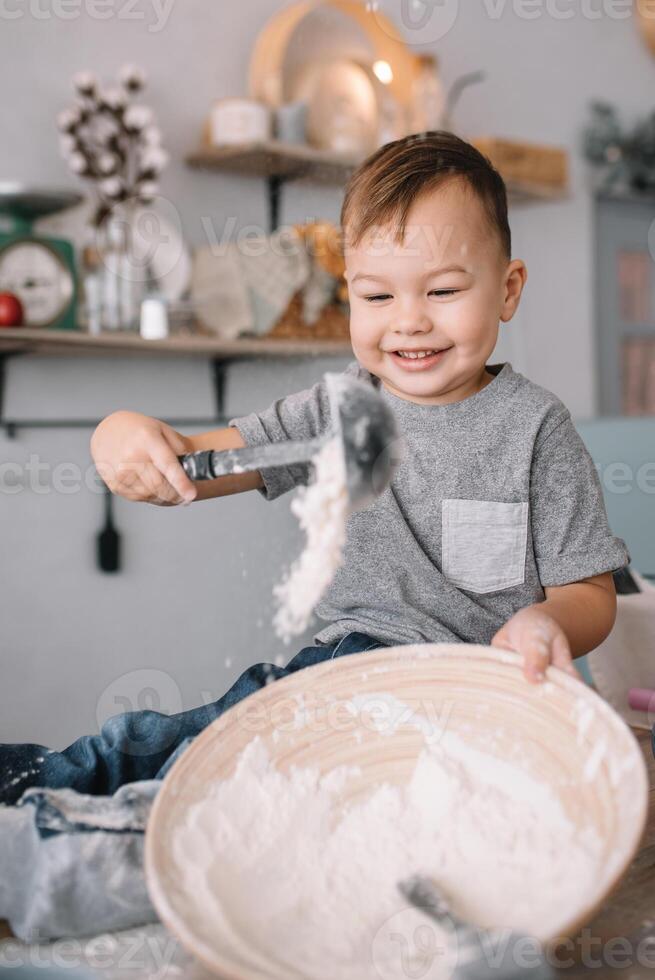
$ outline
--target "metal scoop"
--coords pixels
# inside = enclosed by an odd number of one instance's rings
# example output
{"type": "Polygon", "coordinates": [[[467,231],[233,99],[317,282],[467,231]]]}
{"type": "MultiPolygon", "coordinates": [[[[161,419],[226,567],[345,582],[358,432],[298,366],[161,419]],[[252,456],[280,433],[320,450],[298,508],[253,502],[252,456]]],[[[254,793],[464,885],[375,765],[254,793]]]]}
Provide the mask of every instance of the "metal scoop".
{"type": "Polygon", "coordinates": [[[180,462],[192,481],[210,480],[220,476],[300,463],[309,463],[326,443],[336,437],[340,438],[343,449],[346,473],[346,483],[351,510],[364,509],[386,488],[392,477],[398,462],[397,428],[393,412],[370,384],[342,375],[329,373],[325,375],[330,407],[331,426],[326,435],[302,442],[287,441],[220,451],[206,450],[180,456],[180,462]]]}
{"type": "Polygon", "coordinates": [[[453,944],[457,944],[457,965],[452,975],[452,980],[554,980],[556,974],[547,962],[535,941],[523,934],[514,931],[481,929],[454,913],[446,896],[431,878],[415,875],[398,883],[398,888],[405,898],[415,907],[437,922],[454,930],[453,944]],[[530,944],[526,950],[526,941],[530,944]]]}

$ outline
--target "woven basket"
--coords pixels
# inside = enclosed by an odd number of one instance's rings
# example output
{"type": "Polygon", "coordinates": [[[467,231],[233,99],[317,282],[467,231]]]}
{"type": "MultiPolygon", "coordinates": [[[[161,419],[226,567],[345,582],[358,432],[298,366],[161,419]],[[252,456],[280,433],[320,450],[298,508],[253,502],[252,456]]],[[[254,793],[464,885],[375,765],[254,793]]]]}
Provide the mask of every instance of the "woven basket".
{"type": "Polygon", "coordinates": [[[266,336],[270,338],[276,338],[287,339],[291,338],[306,339],[324,339],[346,340],[350,338],[349,327],[349,319],[342,307],[336,304],[331,304],[324,307],[318,320],[313,324],[308,324],[303,320],[302,311],[302,294],[299,290],[294,296],[286,310],[266,336]]]}
{"type": "Polygon", "coordinates": [[[490,159],[492,163],[506,181],[513,181],[552,190],[565,190],[568,184],[568,153],[560,148],[490,137],[480,137],[472,140],[473,145],[490,159]]]}

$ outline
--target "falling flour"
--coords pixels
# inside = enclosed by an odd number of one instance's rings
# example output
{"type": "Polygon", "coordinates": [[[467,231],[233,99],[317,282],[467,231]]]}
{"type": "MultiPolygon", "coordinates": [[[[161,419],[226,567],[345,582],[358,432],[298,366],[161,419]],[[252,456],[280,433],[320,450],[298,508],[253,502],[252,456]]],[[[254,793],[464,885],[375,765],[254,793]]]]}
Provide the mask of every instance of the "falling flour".
{"type": "MultiPolygon", "coordinates": [[[[360,771],[355,767],[337,767],[323,776],[316,769],[293,767],[285,774],[274,767],[262,738],[251,740],[239,757],[232,777],[209,786],[203,799],[191,806],[173,841],[172,857],[183,906],[203,944],[239,964],[242,975],[289,980],[404,980],[408,975],[433,980],[451,977],[457,946],[450,933],[407,905],[396,884],[416,872],[432,876],[452,900],[454,909],[482,927],[514,928],[541,939],[553,934],[598,888],[603,860],[601,842],[591,825],[579,830],[569,818],[556,794],[519,765],[474,747],[454,731],[443,729],[438,739],[430,738],[430,722],[413,714],[410,724],[423,734],[422,747],[408,782],[403,787],[379,782],[349,804],[340,803],[360,771]]],[[[406,706],[385,692],[345,701],[345,708],[360,719],[368,700],[395,705],[391,718],[407,717],[406,706]]]]}
{"type": "Polygon", "coordinates": [[[313,461],[315,472],[314,481],[306,487],[300,487],[290,506],[306,536],[305,549],[292,567],[286,579],[275,586],[273,592],[280,604],[273,619],[275,631],[286,643],[306,629],[314,608],[332,579],[342,560],[342,553],[345,541],[348,504],[345,464],[341,439],[336,437],[325,444],[313,461]]]}

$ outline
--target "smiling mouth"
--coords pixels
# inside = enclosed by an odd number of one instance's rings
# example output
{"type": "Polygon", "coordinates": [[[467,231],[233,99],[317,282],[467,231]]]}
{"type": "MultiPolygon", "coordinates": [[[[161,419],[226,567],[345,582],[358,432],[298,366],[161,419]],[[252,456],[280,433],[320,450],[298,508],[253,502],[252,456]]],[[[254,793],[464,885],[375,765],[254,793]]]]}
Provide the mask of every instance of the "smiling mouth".
{"type": "Polygon", "coordinates": [[[401,357],[413,359],[421,359],[441,352],[434,349],[419,351],[412,351],[402,350],[394,351],[393,353],[401,357]]]}
{"type": "Polygon", "coordinates": [[[449,348],[443,349],[427,349],[419,350],[403,349],[386,352],[392,355],[403,359],[414,360],[420,360],[435,356],[442,353],[449,348]]]}

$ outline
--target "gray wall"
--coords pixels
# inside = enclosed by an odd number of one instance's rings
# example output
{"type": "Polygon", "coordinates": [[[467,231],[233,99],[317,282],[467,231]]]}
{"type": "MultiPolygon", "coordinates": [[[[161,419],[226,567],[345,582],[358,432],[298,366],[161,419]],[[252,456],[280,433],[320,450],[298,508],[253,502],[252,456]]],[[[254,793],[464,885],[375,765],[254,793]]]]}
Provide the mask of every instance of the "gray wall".
{"type": "MultiPolygon", "coordinates": [[[[103,501],[93,484],[88,431],[19,429],[14,441],[0,434],[3,484],[13,490],[2,494],[2,554],[0,569],[3,680],[0,686],[0,741],[29,740],[63,745],[126,705],[178,710],[218,698],[248,664],[282,655],[288,660],[311,637],[309,632],[287,648],[272,632],[272,586],[302,548],[301,534],[289,510],[289,496],[268,503],[257,492],[175,508],[162,508],[116,499],[114,512],[123,543],[123,570],[115,576],[100,572],[95,565],[95,538],[102,525],[103,501]]],[[[207,363],[191,360],[55,360],[35,358],[12,361],[5,407],[12,418],[99,418],[118,404],[160,417],[207,418],[213,413],[213,395],[207,363]]],[[[225,403],[230,417],[267,406],[276,396],[311,385],[324,370],[339,370],[347,361],[335,358],[232,366],[225,403]]]]}
{"type": "MultiPolygon", "coordinates": [[[[154,687],[164,708],[195,704],[221,693],[242,667],[256,659],[272,659],[282,647],[270,637],[270,585],[301,545],[285,499],[268,505],[256,494],[171,511],[117,502],[117,518],[125,538],[125,571],[113,580],[94,570],[92,540],[100,525],[101,499],[91,491],[37,493],[28,489],[2,499],[2,550],[0,569],[3,682],[0,686],[0,739],[40,739],[60,746],[121,705],[121,696],[137,706],[139,693],[154,687]]],[[[440,38],[404,27],[409,42],[438,52],[447,83],[464,71],[484,68],[489,81],[464,97],[457,119],[461,134],[494,134],[568,146],[572,154],[572,196],[565,202],[514,209],[515,254],[527,260],[531,277],[520,313],[504,331],[496,355],[558,393],[579,418],[595,412],[591,210],[585,172],[578,155],[579,133],[590,97],[613,99],[630,119],[650,108],[655,68],[631,21],[610,16],[610,0],[586,4],[601,16],[554,17],[537,6],[510,2],[458,3],[458,15],[450,31],[440,38]]],[[[92,0],[69,4],[67,21],[49,4],[10,0],[0,9],[20,12],[15,20],[0,14],[0,177],[57,185],[73,182],[57,152],[54,116],[69,100],[69,78],[76,69],[89,68],[108,78],[126,60],[144,65],[152,79],[145,100],[156,108],[173,161],[163,181],[163,193],[177,208],[190,243],[203,242],[202,217],[209,217],[219,231],[232,216],[239,227],[267,222],[262,182],[188,171],[181,161],[197,142],[202,121],[213,98],[244,93],[248,53],[265,19],[283,6],[276,0],[252,0],[238,5],[208,0],[175,0],[160,31],[153,4],[139,0],[127,18],[124,0],[109,5],[110,19],[94,20],[92,0]]],[[[212,408],[208,371],[202,362],[13,360],[5,410],[26,417],[61,414],[88,417],[128,405],[159,415],[206,415],[212,408]]],[[[244,412],[268,404],[275,395],[306,386],[331,364],[308,362],[301,366],[269,364],[233,371],[227,411],[244,412]]],[[[24,462],[35,452],[44,460],[88,466],[88,432],[22,430],[14,443],[0,435],[0,458],[24,462]]],[[[285,193],[283,221],[338,217],[340,193],[299,186],[285,193]]],[[[400,0],[380,3],[399,22],[400,0]]]]}

